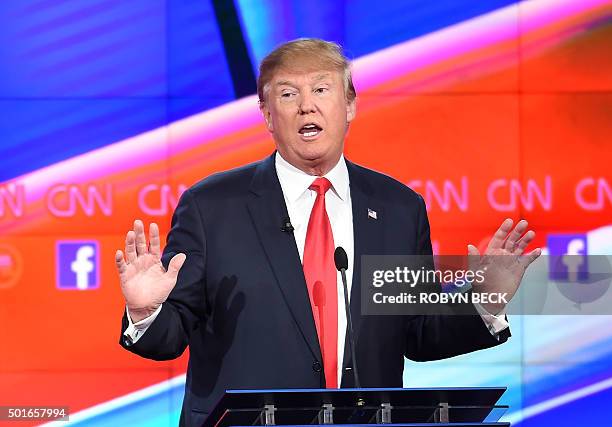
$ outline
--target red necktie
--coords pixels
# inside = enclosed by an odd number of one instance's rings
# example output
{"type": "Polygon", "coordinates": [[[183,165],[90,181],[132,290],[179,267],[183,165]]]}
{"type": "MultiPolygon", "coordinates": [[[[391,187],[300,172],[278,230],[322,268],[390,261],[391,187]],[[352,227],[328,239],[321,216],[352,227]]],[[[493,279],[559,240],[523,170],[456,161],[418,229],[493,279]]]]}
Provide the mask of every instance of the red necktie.
{"type": "Polygon", "coordinates": [[[337,275],[333,255],[335,250],[331,225],[325,207],[325,194],[332,184],[325,178],[316,178],[309,188],[317,192],[317,196],[312,209],[307,230],[303,260],[303,268],[318,336],[323,359],[323,363],[327,388],[337,388],[338,305],[337,284],[337,275]]]}

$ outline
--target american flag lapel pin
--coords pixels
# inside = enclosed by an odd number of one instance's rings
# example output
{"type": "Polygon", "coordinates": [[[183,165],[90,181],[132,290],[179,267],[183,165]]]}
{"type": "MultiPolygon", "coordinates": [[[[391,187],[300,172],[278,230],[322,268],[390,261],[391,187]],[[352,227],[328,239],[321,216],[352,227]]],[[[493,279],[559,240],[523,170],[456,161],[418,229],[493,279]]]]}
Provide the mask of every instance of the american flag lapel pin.
{"type": "Polygon", "coordinates": [[[369,208],[368,209],[368,218],[373,218],[371,219],[377,220],[377,212],[369,208]]]}

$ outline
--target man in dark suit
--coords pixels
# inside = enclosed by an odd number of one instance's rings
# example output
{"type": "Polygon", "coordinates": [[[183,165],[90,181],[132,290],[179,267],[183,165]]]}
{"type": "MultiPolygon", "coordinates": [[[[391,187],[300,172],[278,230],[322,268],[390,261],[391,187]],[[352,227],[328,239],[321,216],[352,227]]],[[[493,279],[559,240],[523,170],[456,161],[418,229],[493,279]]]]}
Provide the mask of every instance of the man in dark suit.
{"type": "MultiPolygon", "coordinates": [[[[127,235],[125,255],[118,250],[116,260],[126,307],[120,343],[128,350],[147,358],[165,360],[179,357],[188,345],[190,354],[181,424],[199,426],[225,389],[352,387],[352,361],[347,343],[342,284],[333,265],[333,248],[340,245],[348,251],[350,302],[356,340],[356,356],[362,387],[402,387],[404,358],[423,361],[449,357],[497,345],[510,336],[500,304],[474,307],[473,316],[361,316],[360,263],[362,254],[432,254],[425,203],[419,195],[394,179],[351,163],[342,156],[347,129],[355,114],[355,95],[348,62],[337,45],[312,38],[285,43],[269,55],[261,64],[258,88],[262,113],[278,150],[260,162],[209,177],[185,191],[175,212],[168,241],[162,257],[158,227],[151,223],[148,246],[143,223],[137,219],[127,235]]],[[[538,250],[522,254],[534,235],[523,220],[512,230],[512,221],[507,219],[496,233],[485,255],[510,254],[511,262],[493,260],[490,267],[502,272],[503,280],[488,280],[487,290],[515,293],[526,267],[540,254],[538,250]]],[[[479,255],[473,246],[469,253],[479,255]]]]}

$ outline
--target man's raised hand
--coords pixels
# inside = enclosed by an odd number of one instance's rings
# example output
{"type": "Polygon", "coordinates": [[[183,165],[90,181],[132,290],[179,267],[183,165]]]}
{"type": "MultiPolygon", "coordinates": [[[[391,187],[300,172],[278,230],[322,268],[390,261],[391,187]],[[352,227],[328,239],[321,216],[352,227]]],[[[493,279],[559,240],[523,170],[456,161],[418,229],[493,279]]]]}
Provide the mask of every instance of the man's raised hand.
{"type": "MultiPolygon", "coordinates": [[[[516,292],[527,268],[541,253],[541,249],[537,248],[525,254],[525,250],[535,237],[535,232],[528,229],[528,223],[524,220],[519,221],[514,228],[512,219],[506,219],[496,232],[486,248],[485,252],[481,255],[476,247],[468,244],[468,250],[470,269],[484,271],[484,282],[474,290],[478,292],[493,294],[497,293],[506,294],[508,302],[516,292]]],[[[504,308],[504,304],[483,304],[486,310],[496,315],[504,308]]]]}
{"type": "Polygon", "coordinates": [[[143,221],[136,220],[132,229],[127,233],[125,243],[125,255],[120,249],[116,253],[115,259],[121,287],[132,322],[137,322],[153,314],[166,299],[176,284],[178,273],[186,258],[186,254],[180,253],[172,258],[166,271],[161,262],[161,252],[159,230],[157,224],[151,223],[149,230],[149,245],[147,245],[143,221]]]}

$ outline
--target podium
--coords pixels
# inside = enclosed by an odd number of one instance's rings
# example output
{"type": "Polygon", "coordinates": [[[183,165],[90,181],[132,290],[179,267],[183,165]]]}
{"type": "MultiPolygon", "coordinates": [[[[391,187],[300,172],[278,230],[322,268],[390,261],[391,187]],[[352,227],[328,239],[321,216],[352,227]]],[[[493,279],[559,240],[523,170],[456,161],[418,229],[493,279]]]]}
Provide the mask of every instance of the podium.
{"type": "Polygon", "coordinates": [[[509,407],[496,404],[506,388],[488,388],[418,388],[408,389],[400,388],[320,389],[253,390],[228,390],[213,409],[204,423],[204,427],[337,425],[372,426],[383,424],[390,426],[429,426],[436,427],[449,426],[460,427],[483,426],[509,426],[509,423],[500,423],[499,420],[509,407]]]}

